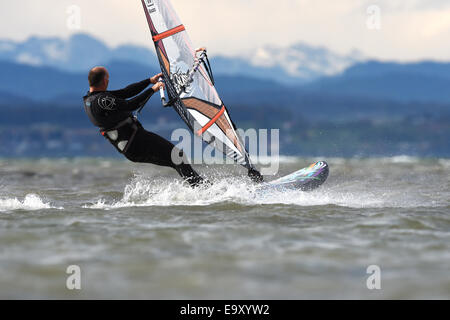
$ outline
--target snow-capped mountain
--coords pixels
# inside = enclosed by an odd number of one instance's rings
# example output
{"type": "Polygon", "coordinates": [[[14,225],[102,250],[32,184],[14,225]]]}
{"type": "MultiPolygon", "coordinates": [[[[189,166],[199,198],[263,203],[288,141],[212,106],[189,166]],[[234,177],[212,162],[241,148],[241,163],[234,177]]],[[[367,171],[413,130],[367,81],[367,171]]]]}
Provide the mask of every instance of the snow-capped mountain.
{"type": "Polygon", "coordinates": [[[48,66],[55,67],[61,70],[75,72],[84,72],[93,66],[107,64],[112,61],[116,60],[125,61],[131,61],[142,64],[158,67],[157,62],[153,53],[149,49],[132,45],[123,45],[116,48],[110,48],[102,42],[91,36],[86,34],[76,34],[67,39],[51,38],[32,37],[25,41],[18,43],[7,40],[0,40],[0,60],[4,60],[24,64],[36,66],[48,66]]]}
{"type": "MultiPolygon", "coordinates": [[[[211,60],[215,74],[233,76],[238,75],[263,79],[269,78],[285,84],[296,84],[309,82],[324,76],[336,75],[351,66],[364,60],[363,56],[356,51],[347,56],[336,54],[325,48],[311,46],[301,43],[286,47],[268,46],[256,49],[238,57],[213,56],[211,60]]],[[[101,41],[87,34],[76,34],[67,39],[32,37],[23,42],[15,42],[7,40],[0,40],[0,60],[36,66],[48,66],[55,67],[61,70],[75,72],[84,72],[96,65],[105,65],[113,61],[128,61],[149,66],[153,70],[157,70],[159,66],[152,49],[131,45],[123,45],[116,48],[110,48],[101,41]]]]}
{"type": "Polygon", "coordinates": [[[229,57],[217,56],[213,58],[213,67],[215,73],[225,75],[240,75],[249,76],[257,78],[275,80],[283,84],[292,85],[304,84],[318,79],[324,77],[337,75],[354,65],[367,60],[361,53],[355,50],[348,55],[339,55],[325,48],[319,47],[314,47],[303,43],[299,43],[288,47],[283,47],[267,46],[255,49],[238,57],[229,57]]]}
{"type": "Polygon", "coordinates": [[[357,63],[364,61],[365,59],[361,53],[357,51],[353,51],[348,55],[340,55],[322,47],[315,47],[302,43],[298,43],[288,47],[265,46],[246,54],[246,60],[250,62],[253,66],[261,68],[269,68],[273,67],[282,69],[288,74],[293,77],[308,80],[315,79],[324,76],[328,76],[335,75],[342,72],[349,67],[357,63]]]}

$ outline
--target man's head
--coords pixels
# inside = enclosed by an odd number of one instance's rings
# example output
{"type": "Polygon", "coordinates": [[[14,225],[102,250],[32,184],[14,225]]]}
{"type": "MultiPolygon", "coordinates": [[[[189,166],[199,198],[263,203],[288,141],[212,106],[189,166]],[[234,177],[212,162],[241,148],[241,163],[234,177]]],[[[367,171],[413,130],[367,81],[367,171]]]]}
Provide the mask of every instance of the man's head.
{"type": "Polygon", "coordinates": [[[106,68],[104,67],[95,67],[90,70],[88,77],[90,89],[92,91],[106,91],[108,87],[109,81],[109,74],[106,68]]]}

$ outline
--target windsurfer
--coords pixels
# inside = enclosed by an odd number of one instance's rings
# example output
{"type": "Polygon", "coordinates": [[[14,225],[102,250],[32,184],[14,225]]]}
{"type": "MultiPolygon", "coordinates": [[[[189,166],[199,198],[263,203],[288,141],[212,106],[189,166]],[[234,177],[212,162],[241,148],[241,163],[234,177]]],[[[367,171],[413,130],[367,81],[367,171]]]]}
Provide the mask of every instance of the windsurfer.
{"type": "Polygon", "coordinates": [[[165,85],[157,80],[163,75],[158,74],[150,78],[128,86],[124,89],[113,91],[108,91],[109,79],[109,73],[105,67],[95,67],[90,70],[88,77],[90,89],[87,95],[83,98],[85,110],[92,123],[99,128],[102,135],[115,146],[117,150],[132,162],[147,163],[174,168],[184,180],[194,187],[200,185],[204,180],[192,167],[188,162],[182,150],[177,149],[172,143],[154,133],[145,130],[139,121],[134,117],[132,112],[144,106],[151,96],[165,85]],[[180,164],[175,164],[172,158],[172,151],[184,160],[180,164]],[[150,88],[145,90],[150,84],[154,85],[150,88]]]}

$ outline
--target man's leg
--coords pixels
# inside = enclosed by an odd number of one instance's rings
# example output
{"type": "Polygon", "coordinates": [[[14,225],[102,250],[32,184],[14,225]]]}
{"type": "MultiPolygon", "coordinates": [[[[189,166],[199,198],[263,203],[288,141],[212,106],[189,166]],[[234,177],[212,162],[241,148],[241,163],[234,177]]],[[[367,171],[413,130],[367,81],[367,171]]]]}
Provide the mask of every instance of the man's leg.
{"type": "Polygon", "coordinates": [[[264,179],[260,172],[255,169],[256,168],[250,168],[252,169],[248,169],[248,175],[253,182],[257,183],[261,183],[265,180],[264,179]]]}
{"type": "Polygon", "coordinates": [[[203,180],[188,162],[182,150],[178,150],[184,161],[180,164],[175,164],[172,159],[172,152],[175,146],[170,142],[156,134],[147,131],[142,128],[139,128],[133,141],[125,154],[125,155],[130,161],[142,163],[149,163],[157,165],[171,167],[175,169],[180,175],[184,179],[192,186],[197,186],[204,181],[203,180]]]}

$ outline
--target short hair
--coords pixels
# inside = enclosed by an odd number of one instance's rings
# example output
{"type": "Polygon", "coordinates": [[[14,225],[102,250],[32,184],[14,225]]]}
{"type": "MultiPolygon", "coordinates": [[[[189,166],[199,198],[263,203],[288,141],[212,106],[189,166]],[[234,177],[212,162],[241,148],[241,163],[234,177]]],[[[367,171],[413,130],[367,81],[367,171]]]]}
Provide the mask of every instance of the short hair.
{"type": "Polygon", "coordinates": [[[88,77],[89,84],[91,87],[95,87],[99,86],[105,77],[107,73],[105,68],[95,67],[90,70],[88,77]]]}

